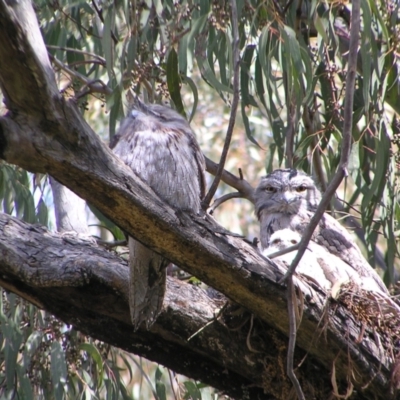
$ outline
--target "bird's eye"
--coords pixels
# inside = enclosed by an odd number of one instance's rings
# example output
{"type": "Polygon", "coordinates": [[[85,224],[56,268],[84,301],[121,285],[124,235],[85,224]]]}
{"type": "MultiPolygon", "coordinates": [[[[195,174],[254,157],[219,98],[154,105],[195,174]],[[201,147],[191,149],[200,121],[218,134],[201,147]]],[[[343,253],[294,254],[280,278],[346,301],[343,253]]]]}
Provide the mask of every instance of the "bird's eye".
{"type": "Polygon", "coordinates": [[[156,111],[152,110],[151,110],[150,114],[157,119],[161,120],[165,120],[164,116],[160,113],[156,111]]]}
{"type": "Polygon", "coordinates": [[[265,191],[271,193],[275,193],[277,191],[276,188],[275,188],[271,186],[266,186],[265,189],[265,191]]]}
{"type": "Polygon", "coordinates": [[[296,187],[296,191],[299,192],[303,192],[307,190],[307,187],[303,185],[296,187]]]}
{"type": "Polygon", "coordinates": [[[273,243],[275,245],[280,243],[282,241],[280,239],[276,239],[272,241],[272,245],[273,243]]]}
{"type": "Polygon", "coordinates": [[[167,121],[167,117],[166,116],[162,114],[158,114],[157,116],[160,120],[165,121],[167,121]]]}
{"type": "Polygon", "coordinates": [[[292,239],[291,242],[293,245],[297,244],[297,241],[294,239],[292,239]]]}

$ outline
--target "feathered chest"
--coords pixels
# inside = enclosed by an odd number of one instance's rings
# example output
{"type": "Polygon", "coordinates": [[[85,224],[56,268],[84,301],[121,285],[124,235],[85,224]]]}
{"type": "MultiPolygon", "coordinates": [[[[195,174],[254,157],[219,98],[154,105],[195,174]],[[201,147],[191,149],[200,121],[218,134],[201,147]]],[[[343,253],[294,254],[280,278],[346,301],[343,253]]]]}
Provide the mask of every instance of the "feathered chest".
{"type": "Polygon", "coordinates": [[[175,208],[191,210],[197,212],[200,208],[200,176],[202,172],[196,158],[196,150],[188,138],[178,131],[169,130],[161,131],[154,131],[150,130],[131,132],[119,138],[114,148],[114,152],[144,181],[157,193],[159,197],[175,208]]]}
{"type": "Polygon", "coordinates": [[[260,217],[260,232],[262,249],[268,247],[269,241],[272,234],[280,230],[287,229],[297,232],[301,235],[306,227],[310,221],[312,215],[311,211],[306,210],[297,214],[279,213],[269,213],[261,212],[260,217]]]}

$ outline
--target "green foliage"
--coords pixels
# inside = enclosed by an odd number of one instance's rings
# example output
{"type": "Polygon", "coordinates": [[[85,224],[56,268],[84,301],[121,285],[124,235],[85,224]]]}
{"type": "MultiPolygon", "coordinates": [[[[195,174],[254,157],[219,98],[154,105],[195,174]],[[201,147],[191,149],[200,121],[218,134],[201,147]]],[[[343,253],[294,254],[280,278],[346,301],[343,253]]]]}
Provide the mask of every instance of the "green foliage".
{"type": "MultiPolygon", "coordinates": [[[[140,2],[126,0],[97,2],[36,0],[38,18],[61,87],[66,96],[77,98],[91,125],[100,133],[105,123],[109,127],[107,137],[112,137],[129,101],[128,88],[151,101],[169,100],[180,113],[190,115],[190,120],[201,111],[203,101],[229,106],[233,90],[233,40],[230,2],[199,0],[192,1],[148,0],[140,2]],[[108,111],[107,117],[95,107],[99,101],[108,111]]],[[[350,14],[352,8],[341,2],[250,0],[237,0],[241,62],[240,67],[241,118],[247,142],[246,159],[250,159],[246,177],[259,175],[261,167],[268,171],[283,165],[294,166],[314,175],[323,189],[338,166],[341,146],[350,14]],[[257,146],[268,149],[260,162],[257,146]],[[255,124],[262,119],[265,125],[255,124]]],[[[400,41],[398,21],[399,5],[389,0],[363,0],[360,44],[354,110],[352,155],[347,178],[338,196],[344,201],[341,211],[346,214],[352,212],[364,231],[369,258],[373,263],[376,248],[382,250],[387,267],[385,280],[392,282],[399,257],[397,240],[400,218],[398,174],[400,133],[397,115],[400,111],[399,63],[400,41]]],[[[1,317],[2,344],[0,378],[2,394],[10,399],[16,390],[21,398],[38,392],[56,398],[102,398],[131,397],[123,383],[120,362],[131,379],[134,374],[129,356],[86,338],[12,295],[3,293],[1,317]]],[[[46,178],[33,176],[18,168],[0,164],[0,199],[3,211],[32,222],[48,225],[50,203],[46,178]]],[[[158,368],[155,372],[155,391],[160,399],[165,398],[165,384],[158,368]]],[[[186,398],[202,398],[198,384],[185,381],[186,398]]],[[[100,220],[117,240],[123,237],[122,231],[98,214],[100,220]]],[[[230,153],[232,165],[236,167],[244,152],[233,143],[230,153]]],[[[205,144],[203,150],[210,153],[224,138],[220,131],[214,140],[205,144]]],[[[243,217],[244,224],[250,224],[248,218],[243,217]]]]}
{"type": "Polygon", "coordinates": [[[2,212],[13,215],[30,223],[39,223],[46,226],[49,225],[49,215],[47,203],[48,189],[47,178],[39,174],[35,175],[30,174],[21,168],[9,165],[0,161],[0,204],[2,208],[2,212]]]}
{"type": "MultiPolygon", "coordinates": [[[[0,398],[5,399],[19,398],[24,399],[104,399],[134,399],[134,387],[144,375],[149,384],[150,390],[144,387],[139,390],[139,398],[150,398],[153,393],[158,400],[170,398],[172,382],[165,380],[165,372],[155,366],[155,392],[151,386],[151,380],[146,374],[143,368],[131,369],[139,362],[131,355],[98,341],[93,340],[58,320],[51,315],[22,300],[16,295],[0,289],[0,323],[1,327],[0,344],[0,398]]],[[[183,381],[183,385],[188,388],[183,393],[184,398],[193,398],[195,384],[189,381],[183,381]]],[[[197,388],[197,399],[206,399],[211,398],[208,394],[204,397],[197,388]]]]}

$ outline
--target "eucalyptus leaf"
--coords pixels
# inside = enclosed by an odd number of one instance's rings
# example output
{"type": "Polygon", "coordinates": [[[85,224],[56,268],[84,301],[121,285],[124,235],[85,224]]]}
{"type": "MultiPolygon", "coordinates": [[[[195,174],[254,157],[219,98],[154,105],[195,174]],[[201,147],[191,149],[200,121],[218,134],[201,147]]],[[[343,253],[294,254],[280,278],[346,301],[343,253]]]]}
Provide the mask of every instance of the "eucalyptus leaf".
{"type": "Polygon", "coordinates": [[[166,73],[167,71],[167,81],[168,89],[175,106],[177,110],[181,115],[186,116],[180,92],[181,86],[181,80],[179,75],[178,66],[178,57],[175,49],[171,49],[171,50],[168,56],[166,73]]]}
{"type": "Polygon", "coordinates": [[[65,353],[62,347],[58,341],[54,341],[51,347],[51,377],[54,389],[54,395],[57,400],[60,399],[60,400],[64,398],[65,391],[67,380],[67,369],[66,364],[65,353]]]}

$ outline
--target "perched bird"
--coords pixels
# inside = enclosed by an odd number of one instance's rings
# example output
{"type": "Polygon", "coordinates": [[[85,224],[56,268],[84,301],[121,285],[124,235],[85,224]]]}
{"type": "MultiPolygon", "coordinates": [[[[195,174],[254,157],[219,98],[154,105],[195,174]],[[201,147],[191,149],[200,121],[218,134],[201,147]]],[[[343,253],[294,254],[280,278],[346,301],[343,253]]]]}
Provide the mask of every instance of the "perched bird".
{"type": "MultiPolygon", "coordinates": [[[[159,105],[144,104],[136,100],[134,107],[121,123],[118,133],[114,136],[110,144],[111,149],[145,182],[149,185],[160,198],[173,208],[194,213],[198,213],[201,207],[201,201],[204,196],[205,188],[205,160],[194,134],[187,121],[179,114],[171,108],[159,105]]],[[[154,322],[161,310],[166,286],[166,267],[170,262],[157,253],[143,245],[137,240],[129,237],[130,269],[129,301],[132,321],[136,330],[143,321],[148,329],[154,322]]]]}
{"type": "MultiPolygon", "coordinates": [[[[357,283],[361,289],[377,292],[382,292],[381,288],[373,278],[364,276],[362,280],[357,272],[353,268],[338,257],[330,253],[322,246],[310,240],[306,251],[296,269],[296,273],[303,275],[316,282],[319,286],[328,291],[332,288],[335,283],[346,283],[350,281],[357,283]]],[[[268,246],[263,251],[263,255],[267,257],[279,251],[286,249],[299,243],[301,239],[300,233],[287,228],[276,231],[271,235],[268,246]]],[[[298,251],[293,251],[277,257],[273,260],[280,260],[289,268],[298,251]]]]}
{"type": "MultiPolygon", "coordinates": [[[[261,179],[259,184],[255,191],[255,210],[260,223],[260,232],[262,249],[268,248],[273,233],[284,229],[288,229],[301,235],[311,219],[321,199],[321,195],[312,178],[303,172],[293,169],[277,169],[261,179]]],[[[376,283],[375,288],[386,294],[388,290],[379,276],[362,255],[360,250],[346,229],[330,215],[325,213],[322,218],[312,237],[312,241],[320,246],[329,253],[336,256],[352,268],[361,279],[372,280],[376,283]]]]}
{"type": "MultiPolygon", "coordinates": [[[[306,276],[316,282],[321,287],[326,290],[331,289],[332,285],[325,275],[325,274],[318,261],[311,251],[307,249],[296,269],[296,273],[306,276]]],[[[267,247],[263,250],[262,254],[267,257],[279,251],[286,249],[299,243],[301,238],[298,232],[286,228],[275,232],[271,236],[267,247]]],[[[286,267],[290,266],[297,252],[298,251],[293,251],[274,258],[274,262],[276,260],[282,261],[286,267]]]]}

